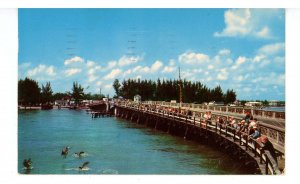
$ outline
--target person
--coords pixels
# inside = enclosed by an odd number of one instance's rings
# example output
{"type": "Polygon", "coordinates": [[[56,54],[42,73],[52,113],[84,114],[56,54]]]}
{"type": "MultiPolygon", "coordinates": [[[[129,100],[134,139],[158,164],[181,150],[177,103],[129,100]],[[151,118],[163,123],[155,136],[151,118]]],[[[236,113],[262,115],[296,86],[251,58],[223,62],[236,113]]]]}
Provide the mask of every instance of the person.
{"type": "Polygon", "coordinates": [[[251,122],[250,120],[249,126],[250,128],[256,126],[257,126],[257,119],[255,117],[251,122]]]}
{"type": "Polygon", "coordinates": [[[256,126],[253,127],[254,132],[251,134],[250,135],[251,138],[256,139],[261,136],[261,135],[256,126]]]}
{"type": "Polygon", "coordinates": [[[209,111],[207,111],[206,113],[205,111],[204,117],[203,115],[205,122],[206,123],[210,124],[211,123],[210,119],[211,121],[211,116],[209,115],[209,111]]]}
{"type": "Polygon", "coordinates": [[[234,117],[232,117],[230,124],[232,127],[236,129],[238,126],[238,125],[234,117]]]}
{"type": "Polygon", "coordinates": [[[244,118],[246,127],[247,126],[248,126],[250,120],[253,120],[253,116],[252,116],[251,112],[247,111],[245,117],[244,118]]]}
{"type": "Polygon", "coordinates": [[[31,167],[32,161],[31,163],[31,158],[27,159],[29,160],[25,159],[24,158],[23,165],[25,168],[26,169],[31,169],[31,167]]]}
{"type": "Polygon", "coordinates": [[[275,161],[277,165],[277,162],[278,164],[276,152],[273,145],[269,140],[268,137],[264,137],[262,140],[263,146],[262,145],[261,151],[263,151],[268,150],[275,161]]]}

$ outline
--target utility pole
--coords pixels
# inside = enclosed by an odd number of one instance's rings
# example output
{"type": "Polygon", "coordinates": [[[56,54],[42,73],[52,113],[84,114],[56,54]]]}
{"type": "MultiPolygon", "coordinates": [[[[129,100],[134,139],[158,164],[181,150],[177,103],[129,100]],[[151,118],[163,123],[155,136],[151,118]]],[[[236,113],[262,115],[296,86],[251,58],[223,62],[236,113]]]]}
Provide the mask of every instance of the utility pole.
{"type": "Polygon", "coordinates": [[[181,111],[181,103],[183,102],[182,99],[182,83],[180,75],[180,66],[179,68],[179,104],[180,102],[179,107],[179,111],[181,111]]]}

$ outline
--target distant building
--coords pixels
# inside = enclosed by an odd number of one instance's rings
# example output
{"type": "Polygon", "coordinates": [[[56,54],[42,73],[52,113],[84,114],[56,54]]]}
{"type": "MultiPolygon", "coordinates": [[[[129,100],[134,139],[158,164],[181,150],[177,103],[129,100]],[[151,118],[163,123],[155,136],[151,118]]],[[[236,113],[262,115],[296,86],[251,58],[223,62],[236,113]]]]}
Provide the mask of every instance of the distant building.
{"type": "Polygon", "coordinates": [[[245,106],[252,107],[257,107],[262,106],[262,102],[247,102],[246,101],[245,106]]]}
{"type": "Polygon", "coordinates": [[[137,95],[134,96],[134,102],[139,103],[141,102],[141,96],[137,94],[137,95]]]}
{"type": "Polygon", "coordinates": [[[69,105],[69,101],[67,100],[55,100],[54,105],[59,106],[68,106],[69,105]]]}
{"type": "Polygon", "coordinates": [[[269,104],[269,106],[279,106],[280,104],[280,102],[275,100],[270,101],[268,102],[269,104]]]}
{"type": "Polygon", "coordinates": [[[209,105],[213,105],[218,106],[216,105],[223,106],[224,104],[224,102],[218,102],[212,101],[207,104],[209,105]]]}
{"type": "Polygon", "coordinates": [[[176,100],[171,100],[170,103],[176,103],[176,100]]]}

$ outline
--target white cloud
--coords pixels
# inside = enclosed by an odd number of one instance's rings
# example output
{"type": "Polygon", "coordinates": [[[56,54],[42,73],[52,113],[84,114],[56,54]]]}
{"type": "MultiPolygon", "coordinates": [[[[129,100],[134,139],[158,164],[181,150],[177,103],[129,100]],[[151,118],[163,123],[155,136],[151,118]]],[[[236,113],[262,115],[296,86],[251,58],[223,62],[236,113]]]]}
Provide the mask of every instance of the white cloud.
{"type": "Polygon", "coordinates": [[[41,64],[36,67],[32,69],[28,70],[27,75],[30,77],[39,76],[41,75],[46,76],[44,75],[49,76],[55,76],[56,74],[54,67],[55,66],[48,66],[41,64]]]}
{"type": "Polygon", "coordinates": [[[224,16],[226,27],[222,32],[216,32],[215,31],[214,36],[218,37],[227,36],[231,37],[240,35],[244,35],[249,34],[250,30],[251,32],[251,27],[249,24],[251,17],[251,11],[248,9],[230,9],[232,10],[227,10],[224,15],[224,16]]]}
{"type": "Polygon", "coordinates": [[[117,62],[115,61],[110,61],[110,63],[109,61],[106,69],[110,69],[116,66],[117,64],[117,62]]]}
{"type": "Polygon", "coordinates": [[[138,75],[134,78],[137,79],[141,79],[143,77],[140,75],[138,75]]]}
{"type": "Polygon", "coordinates": [[[244,86],[243,91],[247,93],[251,92],[251,88],[249,87],[245,87],[244,86]]]}
{"type": "Polygon", "coordinates": [[[228,73],[226,68],[224,68],[217,70],[218,72],[217,79],[220,80],[227,80],[228,78],[228,73]]]}
{"type": "Polygon", "coordinates": [[[257,37],[266,38],[271,38],[271,34],[269,28],[266,26],[261,29],[261,30],[256,33],[257,37]]]}
{"type": "Polygon", "coordinates": [[[53,70],[55,70],[54,67],[55,66],[50,66],[46,69],[46,73],[51,76],[52,76],[56,75],[55,71],[53,70]]]}
{"type": "Polygon", "coordinates": [[[110,84],[104,85],[104,88],[107,89],[111,89],[112,87],[112,85],[110,84]]]}
{"type": "Polygon", "coordinates": [[[82,70],[78,68],[71,68],[64,71],[66,77],[67,77],[80,73],[82,70]]]}
{"type": "Polygon", "coordinates": [[[78,56],[75,56],[75,57],[65,60],[64,65],[69,65],[75,63],[83,63],[84,61],[84,59],[78,56]]]}
{"type": "Polygon", "coordinates": [[[175,71],[177,69],[175,67],[169,66],[165,66],[163,70],[162,69],[162,73],[170,73],[175,71]]]}
{"type": "Polygon", "coordinates": [[[138,56],[136,57],[130,56],[132,57],[125,56],[123,56],[119,59],[118,64],[120,66],[122,66],[134,64],[140,61],[141,59],[142,61],[142,58],[138,56]]]}
{"type": "Polygon", "coordinates": [[[236,61],[236,64],[239,65],[244,63],[245,61],[246,63],[246,58],[241,56],[240,55],[236,61]]]}
{"type": "Polygon", "coordinates": [[[181,54],[178,59],[181,63],[188,64],[201,64],[205,63],[209,61],[209,56],[205,54],[192,52],[184,52],[186,53],[181,54]]]}
{"type": "Polygon", "coordinates": [[[19,65],[19,69],[25,69],[29,67],[30,67],[31,63],[29,62],[24,62],[26,63],[21,63],[23,64],[19,65]]]}
{"type": "Polygon", "coordinates": [[[172,58],[169,62],[169,66],[174,66],[175,64],[175,62],[172,58]]]}
{"type": "Polygon", "coordinates": [[[139,71],[142,67],[143,66],[136,66],[135,69],[134,67],[132,71],[135,72],[139,71]]]}
{"type": "Polygon", "coordinates": [[[208,69],[213,69],[215,67],[212,65],[208,65],[208,69]]]}
{"type": "MultiPolygon", "coordinates": [[[[163,68],[163,63],[160,61],[158,60],[154,62],[151,66],[151,67],[146,66],[142,67],[143,66],[137,66],[132,69],[132,71],[132,73],[154,73],[158,71],[162,66],[163,68]]],[[[128,73],[129,72],[131,72],[131,71],[127,71],[129,70],[125,71],[128,73]]]]}
{"type": "Polygon", "coordinates": [[[146,66],[147,67],[143,67],[138,71],[144,73],[148,73],[152,70],[150,68],[146,66]]]}
{"type": "Polygon", "coordinates": [[[232,52],[228,49],[223,49],[221,50],[220,50],[218,54],[221,55],[228,55],[232,52]]]}
{"type": "Polygon", "coordinates": [[[265,58],[267,58],[263,55],[258,55],[254,57],[253,62],[257,63],[261,61],[265,58]]]}
{"type": "Polygon", "coordinates": [[[87,67],[93,67],[95,64],[95,62],[93,61],[88,60],[87,63],[87,67]]]}
{"type": "Polygon", "coordinates": [[[277,54],[281,52],[284,52],[285,48],[285,44],[283,43],[273,43],[275,44],[270,44],[262,46],[258,51],[259,54],[270,55],[277,54]]]}
{"type": "Polygon", "coordinates": [[[152,71],[150,72],[155,72],[159,70],[163,65],[163,63],[162,62],[157,60],[157,61],[154,62],[156,63],[153,63],[150,70],[152,71]]]}
{"type": "Polygon", "coordinates": [[[92,82],[96,80],[98,78],[94,75],[89,75],[88,78],[88,82],[92,82]]]}
{"type": "Polygon", "coordinates": [[[130,69],[126,70],[123,74],[124,76],[128,75],[132,73],[132,69],[130,69]]]}
{"type": "Polygon", "coordinates": [[[261,10],[257,9],[232,9],[225,11],[224,16],[225,28],[220,32],[215,32],[214,35],[216,37],[244,37],[249,36],[259,38],[267,39],[274,38],[271,32],[269,25],[271,25],[273,19],[280,19],[282,12],[275,9],[265,10],[266,9],[261,10]]]}
{"type": "Polygon", "coordinates": [[[123,70],[117,69],[113,69],[110,73],[105,76],[104,79],[107,79],[105,80],[109,79],[113,79],[117,77],[122,71],[123,70]]]}
{"type": "Polygon", "coordinates": [[[102,84],[102,82],[101,81],[97,81],[96,84],[97,86],[101,86],[102,84]]]}
{"type": "Polygon", "coordinates": [[[244,79],[245,78],[241,75],[237,76],[233,79],[239,82],[243,81],[244,79]]]}

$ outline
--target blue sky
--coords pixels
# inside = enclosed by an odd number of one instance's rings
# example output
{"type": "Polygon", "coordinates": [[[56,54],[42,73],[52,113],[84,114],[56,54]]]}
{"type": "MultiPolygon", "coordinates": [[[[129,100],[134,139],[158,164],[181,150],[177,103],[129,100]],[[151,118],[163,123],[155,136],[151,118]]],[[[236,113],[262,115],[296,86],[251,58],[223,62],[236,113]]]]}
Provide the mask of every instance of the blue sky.
{"type": "Polygon", "coordinates": [[[130,78],[153,79],[161,78],[173,79],[178,77],[178,69],[180,65],[183,78],[194,81],[200,81],[210,87],[221,85],[223,90],[234,89],[237,93],[237,99],[285,100],[285,9],[19,9],[19,78],[29,77],[37,80],[41,85],[50,80],[54,92],[61,92],[70,91],[73,81],[78,81],[85,88],[85,92],[98,93],[101,87],[102,93],[113,95],[114,91],[111,85],[115,78],[121,80],[130,78]]]}

